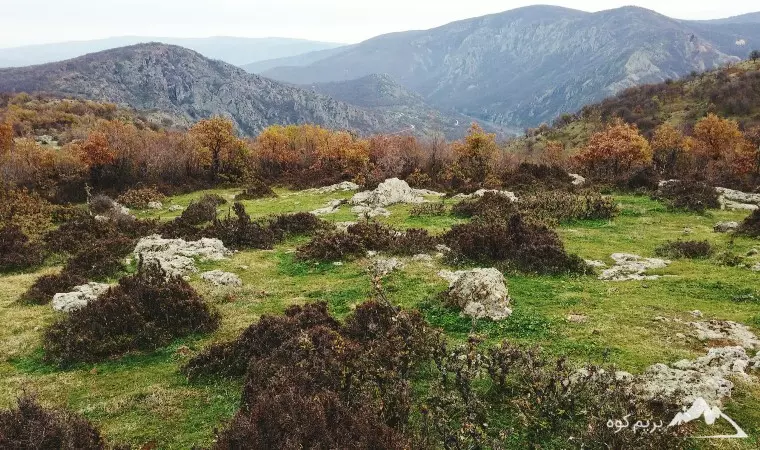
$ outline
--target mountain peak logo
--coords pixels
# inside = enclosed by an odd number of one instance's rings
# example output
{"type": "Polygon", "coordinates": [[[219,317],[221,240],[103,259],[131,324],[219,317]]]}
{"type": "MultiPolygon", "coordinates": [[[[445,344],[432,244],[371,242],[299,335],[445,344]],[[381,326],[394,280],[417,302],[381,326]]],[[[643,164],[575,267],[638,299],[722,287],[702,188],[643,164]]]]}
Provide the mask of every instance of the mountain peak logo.
{"type": "Polygon", "coordinates": [[[715,424],[717,420],[722,418],[732,425],[736,431],[735,435],[700,436],[695,438],[702,439],[737,439],[748,438],[748,436],[737,423],[720,410],[717,406],[710,407],[708,403],[703,398],[699,397],[688,410],[678,413],[668,426],[669,427],[677,426],[697,420],[703,417],[707,425],[711,426],[715,424]]]}

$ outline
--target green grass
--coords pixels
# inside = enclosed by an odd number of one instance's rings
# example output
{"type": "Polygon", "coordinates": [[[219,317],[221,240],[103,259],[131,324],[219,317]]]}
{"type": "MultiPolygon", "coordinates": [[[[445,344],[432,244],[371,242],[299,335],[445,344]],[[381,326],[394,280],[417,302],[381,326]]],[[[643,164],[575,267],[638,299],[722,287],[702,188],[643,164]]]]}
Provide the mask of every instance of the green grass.
{"type": "MultiPolygon", "coordinates": [[[[225,261],[200,264],[204,270],[217,269],[238,273],[245,285],[238,289],[211,288],[195,277],[190,281],[223,315],[221,329],[212,335],[189,337],[151,354],[134,354],[100,364],[83,365],[63,372],[42,362],[40,342],[42,331],[58,317],[49,306],[26,306],[15,301],[38,276],[58,269],[52,266],[36,273],[0,276],[0,393],[0,407],[9,407],[22,391],[35,392],[46,405],[66,406],[92,419],[113,442],[126,442],[138,447],[151,441],[163,449],[210,445],[214,433],[237,409],[241,387],[240,381],[222,381],[204,384],[189,383],[177,370],[189,357],[211,343],[229,340],[264,314],[281,314],[289,305],[318,300],[326,300],[332,313],[342,318],[372,294],[365,258],[339,265],[297,262],[293,250],[307,238],[293,238],[269,251],[240,251],[225,261]]],[[[679,260],[657,273],[665,276],[657,281],[613,283],[603,282],[593,277],[551,277],[507,274],[514,315],[504,322],[472,321],[442,303],[438,294],[446,289],[446,282],[436,275],[445,266],[438,259],[431,263],[407,261],[406,268],[385,278],[384,286],[391,301],[408,308],[418,308],[432,324],[442,329],[452,340],[463,340],[473,330],[490,342],[507,340],[541,347],[553,354],[567,356],[577,362],[611,363],[634,373],[652,364],[699,356],[706,350],[700,342],[675,338],[676,333],[688,333],[682,325],[652,321],[657,316],[693,320],[689,312],[699,308],[707,319],[725,319],[747,324],[760,334],[760,275],[745,268],[720,266],[714,258],[703,260],[679,260]],[[588,322],[576,325],[565,320],[570,313],[588,315],[588,322]]],[[[610,254],[623,251],[652,257],[657,246],[671,239],[709,240],[718,250],[744,255],[754,247],[760,247],[760,241],[712,233],[713,224],[722,220],[742,220],[746,213],[714,210],[705,215],[670,212],[648,197],[618,196],[623,211],[616,220],[565,223],[558,230],[569,250],[585,258],[611,262],[610,254]]],[[[253,217],[317,209],[332,199],[350,197],[351,193],[311,194],[278,190],[278,198],[243,202],[253,217]]],[[[756,438],[731,448],[752,448],[760,431],[760,388],[757,383],[740,383],[726,411],[756,438]]],[[[424,227],[437,234],[463,220],[450,216],[410,218],[408,205],[389,207],[393,215],[383,221],[398,227],[424,227]]],[[[337,214],[325,218],[334,221],[357,220],[347,205],[337,214]]],[[[170,198],[165,204],[187,205],[202,192],[170,198]]],[[[178,213],[144,211],[137,216],[170,219],[178,213]]],[[[239,190],[211,190],[230,200],[239,190]]],[[[756,255],[747,261],[755,263],[760,260],[756,255]]]]}

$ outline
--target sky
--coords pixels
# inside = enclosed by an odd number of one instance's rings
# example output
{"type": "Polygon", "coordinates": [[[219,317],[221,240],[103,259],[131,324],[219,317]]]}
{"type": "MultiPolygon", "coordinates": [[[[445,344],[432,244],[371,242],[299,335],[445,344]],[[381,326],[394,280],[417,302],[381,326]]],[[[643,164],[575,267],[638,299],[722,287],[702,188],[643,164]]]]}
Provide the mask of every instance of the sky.
{"type": "MultiPolygon", "coordinates": [[[[14,47],[23,45],[124,36],[191,37],[226,36],[253,37],[287,37],[345,43],[354,43],[388,32],[431,28],[457,20],[489,14],[534,4],[530,1],[498,0],[391,0],[374,1],[346,0],[0,0],[0,47],[14,47]]],[[[679,19],[706,19],[727,17],[760,10],[760,4],[755,0],[712,1],[698,0],[577,0],[549,1],[538,2],[593,12],[633,4],[679,19]]]]}

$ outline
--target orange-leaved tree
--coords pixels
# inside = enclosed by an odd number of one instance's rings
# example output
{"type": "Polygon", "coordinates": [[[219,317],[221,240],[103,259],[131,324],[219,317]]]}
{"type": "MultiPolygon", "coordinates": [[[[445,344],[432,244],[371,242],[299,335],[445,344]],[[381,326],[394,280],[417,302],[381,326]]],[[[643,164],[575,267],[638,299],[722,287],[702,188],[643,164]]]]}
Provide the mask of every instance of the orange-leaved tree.
{"type": "Polygon", "coordinates": [[[651,145],[653,153],[654,168],[661,175],[667,178],[677,178],[684,177],[690,169],[692,140],[685,137],[681,131],[668,124],[663,124],[656,129],[651,140],[651,145]]]}
{"type": "Polygon", "coordinates": [[[0,156],[5,155],[10,152],[13,142],[14,132],[12,124],[8,121],[3,121],[5,122],[0,122],[0,156]]]}
{"type": "Polygon", "coordinates": [[[621,120],[616,120],[604,130],[591,136],[586,146],[575,158],[574,162],[584,174],[599,181],[614,182],[627,179],[636,170],[651,166],[652,162],[652,151],[648,141],[640,134],[638,128],[634,125],[625,123],[621,120]]]}
{"type": "Polygon", "coordinates": [[[191,127],[190,133],[199,145],[202,151],[207,152],[210,157],[210,174],[213,181],[218,180],[222,168],[222,164],[225,159],[229,160],[237,155],[244,146],[243,141],[237,137],[235,130],[234,124],[230,119],[223,117],[217,116],[210,119],[201,120],[191,127]]]}
{"type": "Polygon", "coordinates": [[[693,134],[694,142],[694,151],[699,167],[704,167],[704,173],[712,183],[729,183],[738,184],[747,175],[755,171],[757,167],[756,152],[757,150],[750,140],[745,137],[736,121],[721,118],[714,114],[710,114],[695,125],[693,134]]]}
{"type": "Polygon", "coordinates": [[[471,126],[467,136],[462,140],[458,141],[453,144],[453,150],[455,159],[454,170],[457,175],[463,177],[468,183],[479,184],[485,183],[493,173],[493,169],[494,163],[498,155],[499,148],[496,142],[495,134],[486,133],[478,124],[474,123],[471,126]]]}

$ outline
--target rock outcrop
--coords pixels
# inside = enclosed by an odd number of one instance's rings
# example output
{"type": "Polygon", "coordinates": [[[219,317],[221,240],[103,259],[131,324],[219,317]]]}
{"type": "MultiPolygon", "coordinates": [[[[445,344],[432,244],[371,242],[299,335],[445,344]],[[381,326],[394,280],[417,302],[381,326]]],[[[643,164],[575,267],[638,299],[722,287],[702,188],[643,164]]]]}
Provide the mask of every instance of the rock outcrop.
{"type": "Polygon", "coordinates": [[[216,286],[227,286],[238,287],[243,285],[242,281],[239,276],[233,273],[226,272],[219,270],[213,270],[201,274],[201,279],[202,279],[216,286]]]}
{"type": "Polygon", "coordinates": [[[646,275],[646,271],[654,269],[659,269],[667,267],[670,263],[670,261],[654,258],[644,258],[637,255],[621,253],[617,253],[610,256],[617,263],[612,267],[603,271],[599,279],[606,281],[655,280],[660,277],[657,275],[646,275]]]}
{"type": "Polygon", "coordinates": [[[338,212],[340,208],[345,202],[344,200],[332,200],[327,203],[325,207],[317,209],[311,212],[311,214],[318,216],[333,214],[338,212]]]}
{"type": "Polygon", "coordinates": [[[193,258],[216,261],[226,259],[231,253],[220,240],[205,238],[195,241],[186,241],[182,239],[165,239],[158,235],[153,235],[141,239],[136,246],[133,253],[146,263],[155,262],[170,276],[184,276],[197,271],[193,258]]]}
{"type": "Polygon", "coordinates": [[[753,211],[760,208],[760,194],[747,193],[722,187],[717,187],[716,189],[720,195],[719,199],[721,204],[722,209],[746,210],[753,211]]]}
{"type": "Polygon", "coordinates": [[[360,189],[360,186],[355,183],[347,181],[319,188],[308,189],[306,192],[316,193],[321,194],[332,193],[340,191],[346,192],[351,191],[356,191],[360,189]]]}
{"type": "Polygon", "coordinates": [[[492,189],[490,190],[485,189],[481,189],[471,194],[459,194],[453,197],[454,199],[459,200],[474,199],[472,198],[483,197],[487,193],[491,193],[503,196],[509,199],[514,202],[516,202],[519,200],[515,193],[510,191],[505,191],[492,189]]]}
{"type": "Polygon", "coordinates": [[[488,318],[495,320],[502,320],[507,318],[513,313],[509,307],[510,299],[504,276],[499,270],[492,268],[453,272],[447,271],[439,271],[439,276],[449,281],[449,288],[446,294],[448,301],[462,308],[464,314],[477,319],[488,318]]]}
{"type": "Polygon", "coordinates": [[[702,397],[711,404],[720,404],[723,399],[730,396],[734,385],[730,377],[747,378],[747,371],[759,367],[760,361],[760,354],[751,359],[743,347],[731,347],[711,348],[707,355],[693,360],[682,360],[669,366],[665,364],[656,364],[650,367],[635,380],[637,388],[643,398],[650,399],[661,396],[674,398],[685,406],[691,405],[697,398],[702,397]]]}
{"type": "Polygon", "coordinates": [[[404,267],[404,263],[396,258],[382,259],[384,258],[378,258],[371,261],[369,266],[369,270],[372,275],[376,277],[383,277],[388,275],[394,271],[400,269],[404,267]]]}
{"type": "Polygon", "coordinates": [[[735,231],[739,228],[740,224],[734,221],[730,221],[726,222],[720,222],[714,225],[713,230],[718,233],[727,233],[735,231]]]}
{"type": "Polygon", "coordinates": [[[695,337],[702,341],[708,341],[712,340],[723,341],[730,341],[747,349],[760,349],[760,340],[747,326],[731,321],[715,320],[704,322],[692,322],[688,324],[693,328],[695,337]]]}
{"type": "Polygon", "coordinates": [[[422,194],[413,189],[404,181],[397,178],[392,178],[380,183],[376,189],[371,191],[365,191],[355,194],[350,201],[351,205],[377,208],[390,206],[395,204],[404,203],[416,204],[425,202],[422,194]]]}
{"type": "Polygon", "coordinates": [[[72,291],[67,293],[58,293],[54,295],[52,302],[52,306],[54,310],[67,313],[78,310],[84,307],[90,302],[96,299],[111,287],[107,284],[93,282],[83,285],[74,287],[72,291]]]}

